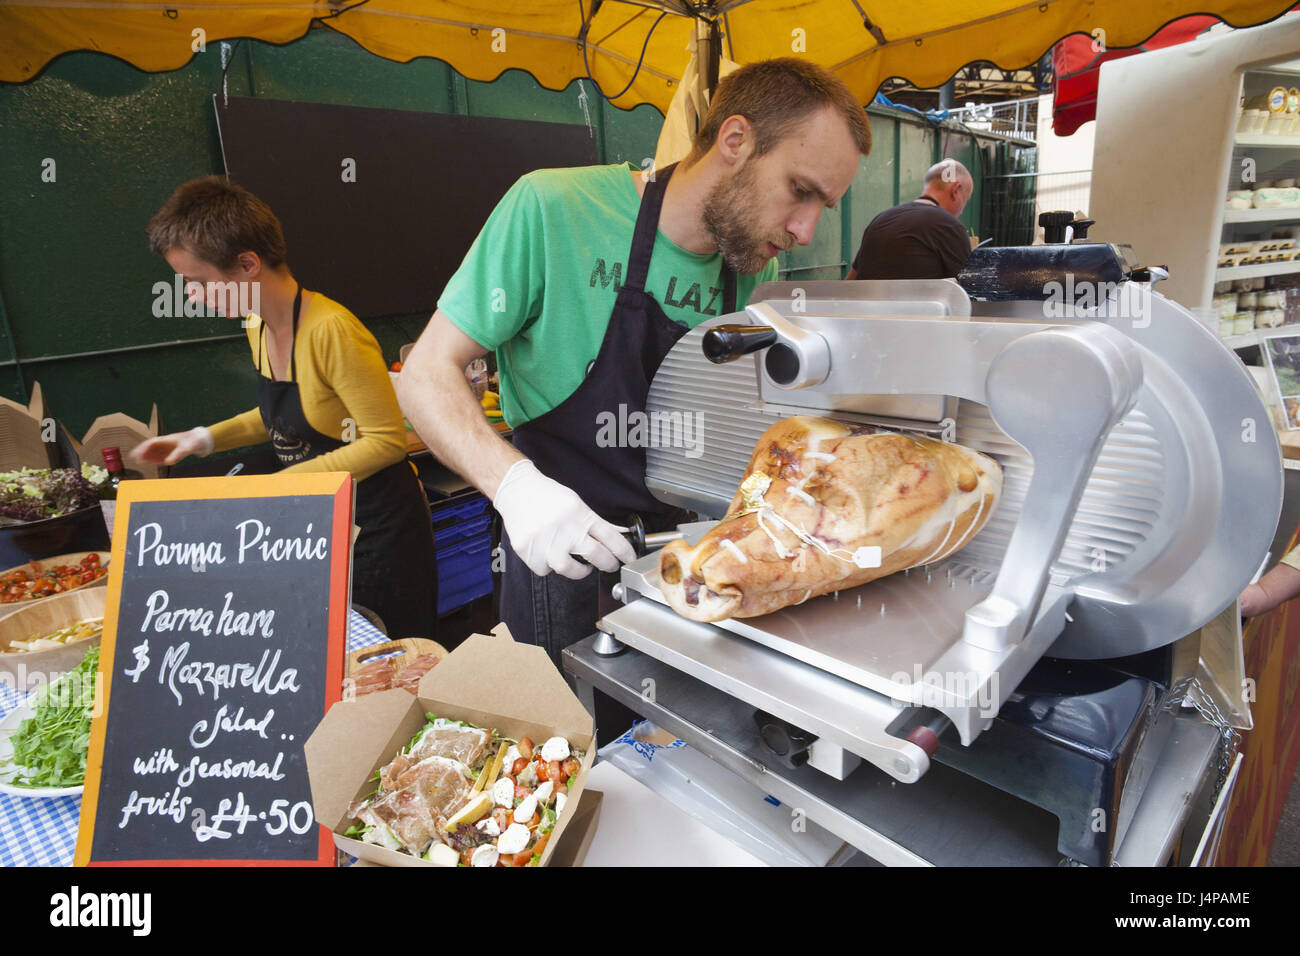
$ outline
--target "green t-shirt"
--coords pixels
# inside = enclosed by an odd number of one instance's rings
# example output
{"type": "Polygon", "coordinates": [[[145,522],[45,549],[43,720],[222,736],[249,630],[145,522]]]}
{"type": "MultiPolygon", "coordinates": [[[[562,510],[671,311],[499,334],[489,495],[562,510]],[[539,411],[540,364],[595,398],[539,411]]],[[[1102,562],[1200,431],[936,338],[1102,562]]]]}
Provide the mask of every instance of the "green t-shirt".
{"type": "MultiPolygon", "coordinates": [[[[598,353],[624,276],[640,200],[628,164],[540,170],[524,175],[499,202],[438,301],[438,307],[464,333],[496,354],[500,376],[501,407],[507,423],[514,428],[555,408],[576,390],[598,353]]],[[[721,312],[721,255],[692,253],[679,247],[660,232],[657,237],[645,286],[670,318],[691,328],[721,312]]],[[[758,275],[737,276],[737,309],[743,308],[756,285],[776,279],[776,261],[772,259],[758,275]]]]}

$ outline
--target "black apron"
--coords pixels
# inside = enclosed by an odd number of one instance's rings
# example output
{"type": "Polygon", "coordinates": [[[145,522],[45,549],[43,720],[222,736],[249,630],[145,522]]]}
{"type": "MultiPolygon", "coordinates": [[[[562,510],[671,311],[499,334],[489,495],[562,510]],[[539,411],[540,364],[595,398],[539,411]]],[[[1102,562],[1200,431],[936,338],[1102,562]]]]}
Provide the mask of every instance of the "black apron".
{"type": "MultiPolygon", "coordinates": [[[[353,548],[353,601],[377,613],[384,622],[390,638],[424,637],[437,639],[437,579],[431,519],[426,496],[406,457],[356,483],[355,522],[361,529],[353,548]]],[[[289,381],[277,381],[261,374],[261,356],[265,348],[265,323],[261,328],[257,361],[259,410],[279,462],[287,467],[343,447],[345,442],[323,434],[312,427],[305,417],[296,376],[296,335],[299,324],[302,290],[299,284],[293,307],[293,333],[289,381]]]]}
{"type": "MultiPolygon", "coordinates": [[[[625,281],[620,289],[598,354],[578,388],[562,404],[514,429],[513,445],[534,463],[542,473],[575,491],[595,513],[616,524],[623,524],[632,512],[645,516],[647,527],[654,530],[679,511],[654,499],[645,486],[646,454],[644,447],[602,447],[598,442],[601,412],[612,414],[616,423],[644,413],[651,380],[668,352],[689,329],[669,318],[645,287],[664,195],[675,165],[659,171],[645,186],[631,244],[625,281]]],[[[722,315],[736,311],[736,277],[724,262],[721,275],[724,292],[722,315]]]]}

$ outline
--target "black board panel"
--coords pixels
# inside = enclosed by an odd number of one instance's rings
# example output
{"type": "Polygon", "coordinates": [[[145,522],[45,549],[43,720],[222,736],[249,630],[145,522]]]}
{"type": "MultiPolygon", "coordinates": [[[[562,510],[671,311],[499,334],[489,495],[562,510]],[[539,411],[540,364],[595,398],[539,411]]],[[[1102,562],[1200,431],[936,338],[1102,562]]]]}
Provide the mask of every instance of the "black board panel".
{"type": "Polygon", "coordinates": [[[283,223],[291,269],[305,287],[322,291],[362,318],[432,312],[439,296],[498,200],[521,175],[533,169],[590,165],[597,161],[596,141],[587,126],[237,97],[214,101],[228,176],[266,201],[283,223]]]}

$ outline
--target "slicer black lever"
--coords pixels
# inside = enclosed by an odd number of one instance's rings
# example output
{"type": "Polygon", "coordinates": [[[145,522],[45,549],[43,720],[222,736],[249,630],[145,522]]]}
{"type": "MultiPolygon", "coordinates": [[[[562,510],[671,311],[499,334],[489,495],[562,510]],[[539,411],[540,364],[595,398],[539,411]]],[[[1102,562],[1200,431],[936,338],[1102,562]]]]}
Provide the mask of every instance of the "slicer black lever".
{"type": "Polygon", "coordinates": [[[714,326],[705,333],[702,345],[705,356],[714,364],[723,364],[737,359],[742,356],[772,345],[778,341],[777,331],[769,326],[760,326],[736,324],[714,326]]]}
{"type": "Polygon", "coordinates": [[[1146,283],[1148,282],[1153,284],[1162,280],[1169,278],[1168,266],[1160,266],[1154,266],[1138,268],[1133,270],[1129,277],[1132,281],[1146,283]]]}

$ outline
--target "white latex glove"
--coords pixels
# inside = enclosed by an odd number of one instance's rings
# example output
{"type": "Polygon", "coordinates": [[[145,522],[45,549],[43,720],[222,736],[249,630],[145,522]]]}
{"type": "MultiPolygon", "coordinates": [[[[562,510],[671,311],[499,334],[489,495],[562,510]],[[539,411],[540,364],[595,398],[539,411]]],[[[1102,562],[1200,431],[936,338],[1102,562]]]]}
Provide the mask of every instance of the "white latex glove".
{"type": "Polygon", "coordinates": [[[200,426],[185,432],[175,433],[146,440],[135,447],[130,454],[132,458],[142,463],[173,465],[190,455],[205,456],[212,452],[214,443],[210,432],[206,427],[200,426]]]}
{"type": "Polygon", "coordinates": [[[572,579],[582,579],[595,567],[612,572],[622,563],[635,560],[635,551],[614,526],[589,509],[575,492],[542,474],[531,461],[524,459],[512,466],[500,484],[493,503],[502,519],[514,550],[535,575],[543,576],[553,571],[572,579]],[[574,554],[586,561],[586,566],[573,558],[574,554]]]}

